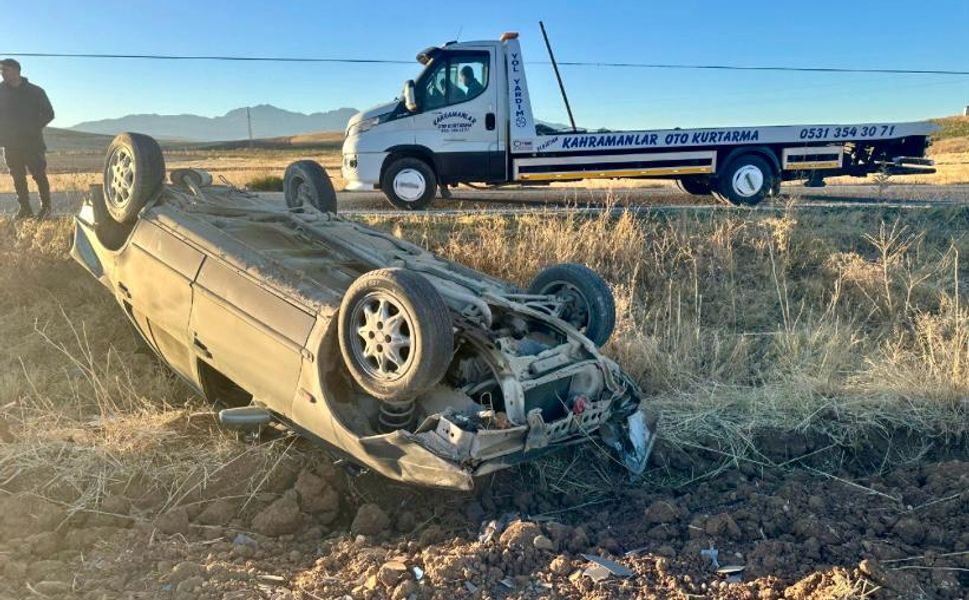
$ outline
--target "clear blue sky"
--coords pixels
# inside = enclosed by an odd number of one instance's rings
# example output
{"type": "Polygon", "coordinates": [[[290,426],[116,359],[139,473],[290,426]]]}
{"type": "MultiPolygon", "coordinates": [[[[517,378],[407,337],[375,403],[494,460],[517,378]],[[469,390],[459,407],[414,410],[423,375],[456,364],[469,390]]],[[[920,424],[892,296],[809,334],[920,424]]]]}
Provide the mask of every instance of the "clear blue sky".
{"type": "MultiPolygon", "coordinates": [[[[371,0],[356,2],[220,0],[96,1],[57,0],[7,1],[4,8],[0,52],[61,52],[272,55],[412,59],[420,48],[450,40],[494,39],[505,30],[521,31],[525,61],[547,61],[537,22],[544,18],[559,60],[969,70],[969,1],[892,0],[872,1],[819,0],[795,4],[773,0],[625,0],[609,2],[525,1],[428,2],[371,0]]],[[[633,128],[917,119],[959,113],[969,101],[969,77],[679,71],[569,67],[562,71],[578,123],[590,127],[633,128]]],[[[405,79],[417,75],[420,65],[360,65],[129,61],[24,58],[24,75],[46,88],[56,109],[56,126],[132,113],[191,113],[213,116],[241,106],[267,103],[308,113],[345,106],[363,108],[395,97],[405,79]]],[[[537,117],[552,121],[567,122],[550,66],[535,64],[528,71],[537,117]]]]}

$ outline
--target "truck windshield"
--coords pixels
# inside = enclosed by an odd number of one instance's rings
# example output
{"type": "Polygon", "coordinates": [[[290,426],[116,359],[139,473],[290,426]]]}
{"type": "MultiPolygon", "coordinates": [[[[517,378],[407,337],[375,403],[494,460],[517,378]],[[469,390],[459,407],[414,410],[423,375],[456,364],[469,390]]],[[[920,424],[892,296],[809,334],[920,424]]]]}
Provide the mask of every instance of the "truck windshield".
{"type": "Polygon", "coordinates": [[[440,54],[432,60],[419,77],[416,86],[417,99],[421,112],[433,110],[471,100],[485,91],[489,81],[489,62],[490,56],[488,52],[452,52],[440,54]]]}

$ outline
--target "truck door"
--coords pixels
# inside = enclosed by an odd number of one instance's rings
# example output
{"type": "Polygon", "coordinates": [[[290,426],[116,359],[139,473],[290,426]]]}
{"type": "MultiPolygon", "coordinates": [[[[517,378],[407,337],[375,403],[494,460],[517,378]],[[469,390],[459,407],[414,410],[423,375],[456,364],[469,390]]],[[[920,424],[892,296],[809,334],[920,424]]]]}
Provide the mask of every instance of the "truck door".
{"type": "Polygon", "coordinates": [[[439,177],[446,182],[505,180],[506,161],[504,149],[499,143],[498,102],[498,80],[495,53],[485,49],[479,50],[463,49],[441,53],[419,79],[416,91],[420,113],[414,117],[416,143],[434,150],[439,177]]]}

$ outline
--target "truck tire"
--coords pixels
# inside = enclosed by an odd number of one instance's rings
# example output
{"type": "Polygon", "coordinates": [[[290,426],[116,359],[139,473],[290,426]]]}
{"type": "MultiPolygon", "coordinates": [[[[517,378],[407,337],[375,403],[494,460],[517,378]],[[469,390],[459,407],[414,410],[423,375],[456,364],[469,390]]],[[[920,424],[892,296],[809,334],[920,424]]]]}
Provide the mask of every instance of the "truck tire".
{"type": "Polygon", "coordinates": [[[152,199],[161,188],[165,177],[165,163],[161,149],[155,139],[143,134],[126,132],[117,135],[108,147],[103,174],[103,183],[105,206],[112,219],[119,223],[130,223],[134,221],[143,207],[152,199]]]}
{"type": "Polygon", "coordinates": [[[751,154],[745,154],[733,159],[724,171],[720,174],[717,190],[724,199],[735,205],[757,205],[765,199],[774,186],[775,173],[771,166],[761,157],[751,154]]]}
{"type": "Polygon", "coordinates": [[[713,184],[708,177],[692,176],[677,179],[677,185],[682,192],[689,194],[699,196],[710,196],[713,192],[713,184]]]}
{"type": "Polygon", "coordinates": [[[338,325],[340,349],[350,374],[363,390],[378,400],[387,401],[411,400],[440,381],[448,367],[454,351],[454,338],[449,310],[441,295],[426,278],[415,272],[397,267],[372,271],[361,276],[351,284],[341,303],[338,325]]]}
{"type": "Polygon", "coordinates": [[[572,325],[598,346],[604,345],[608,340],[615,326],[616,313],[614,297],[606,282],[595,272],[584,265],[572,263],[565,263],[548,267],[538,273],[528,288],[529,294],[554,295],[565,300],[565,309],[560,318],[572,325]]]}
{"type": "Polygon", "coordinates": [[[435,173],[427,163],[417,158],[407,157],[396,160],[388,166],[383,175],[381,182],[381,187],[391,204],[400,210],[422,210],[428,207],[433,200],[438,187],[435,173]]]}
{"type": "Polygon", "coordinates": [[[300,160],[289,164],[284,173],[283,187],[285,200],[288,207],[293,208],[298,208],[309,205],[324,213],[337,213],[337,197],[331,181],[325,170],[318,162],[311,160],[300,160]]]}

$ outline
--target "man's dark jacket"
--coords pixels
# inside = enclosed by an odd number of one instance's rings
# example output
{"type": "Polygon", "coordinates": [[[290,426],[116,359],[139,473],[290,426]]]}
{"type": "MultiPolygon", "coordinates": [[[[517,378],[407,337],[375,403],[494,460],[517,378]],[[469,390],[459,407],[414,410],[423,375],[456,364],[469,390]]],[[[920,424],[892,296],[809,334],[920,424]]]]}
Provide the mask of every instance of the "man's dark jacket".
{"type": "Polygon", "coordinates": [[[0,84],[0,146],[25,150],[46,150],[42,133],[43,128],[54,119],[54,111],[44,90],[40,87],[29,82],[26,78],[22,78],[22,83],[16,87],[4,83],[0,84]]]}

